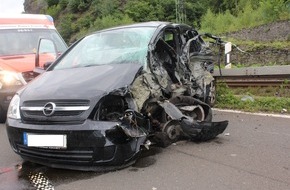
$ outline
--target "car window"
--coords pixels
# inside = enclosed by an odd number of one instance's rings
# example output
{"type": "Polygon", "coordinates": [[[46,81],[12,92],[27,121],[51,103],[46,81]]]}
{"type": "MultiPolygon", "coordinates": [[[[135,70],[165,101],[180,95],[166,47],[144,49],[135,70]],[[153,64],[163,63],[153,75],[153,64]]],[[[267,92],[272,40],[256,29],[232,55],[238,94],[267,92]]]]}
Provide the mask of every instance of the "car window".
{"type": "Polygon", "coordinates": [[[52,42],[52,41],[45,40],[47,41],[43,43],[42,44],[39,48],[39,52],[40,54],[43,53],[55,53],[55,47],[53,43],[52,42]]]}
{"type": "Polygon", "coordinates": [[[176,46],[175,42],[174,35],[173,31],[165,31],[164,36],[164,41],[169,45],[175,50],[176,50],[176,46]]]}
{"type": "Polygon", "coordinates": [[[56,44],[57,50],[60,54],[66,50],[66,46],[56,31],[51,29],[6,29],[4,30],[0,30],[0,56],[19,55],[28,54],[32,54],[36,53],[39,38],[42,37],[50,39],[56,44]],[[5,45],[5,44],[9,44],[10,45],[5,45]]]}
{"type": "Polygon", "coordinates": [[[146,62],[146,57],[148,49],[148,45],[151,38],[156,28],[150,27],[139,27],[137,28],[126,28],[107,31],[96,33],[86,37],[82,40],[69,52],[54,67],[54,69],[61,69],[78,67],[97,66],[97,65],[110,64],[135,63],[144,65],[146,62]]]}

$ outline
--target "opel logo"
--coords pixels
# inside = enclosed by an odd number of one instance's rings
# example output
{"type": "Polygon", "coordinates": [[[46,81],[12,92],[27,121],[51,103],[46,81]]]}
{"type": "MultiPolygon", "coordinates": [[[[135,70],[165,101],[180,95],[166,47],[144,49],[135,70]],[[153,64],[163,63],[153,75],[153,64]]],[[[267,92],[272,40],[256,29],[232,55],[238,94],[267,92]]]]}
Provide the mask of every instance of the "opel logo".
{"type": "Polygon", "coordinates": [[[56,106],[56,104],[52,102],[49,102],[45,104],[43,108],[43,114],[46,116],[50,116],[54,114],[56,106]]]}

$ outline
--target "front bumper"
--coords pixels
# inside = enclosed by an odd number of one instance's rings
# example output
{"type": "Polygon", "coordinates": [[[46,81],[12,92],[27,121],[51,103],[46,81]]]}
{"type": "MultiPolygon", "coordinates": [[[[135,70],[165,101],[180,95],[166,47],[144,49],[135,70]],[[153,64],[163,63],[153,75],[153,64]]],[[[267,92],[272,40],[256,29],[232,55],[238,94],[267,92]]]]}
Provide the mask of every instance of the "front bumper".
{"type": "Polygon", "coordinates": [[[140,151],[140,148],[146,140],[146,136],[135,138],[129,137],[122,133],[122,131],[117,129],[118,122],[105,122],[86,120],[83,124],[71,125],[39,125],[25,124],[18,120],[8,118],[6,124],[7,132],[10,144],[14,151],[18,154],[25,160],[56,168],[74,169],[90,171],[118,169],[126,166],[132,164],[140,151]],[[55,148],[33,147],[28,146],[25,142],[23,133],[39,134],[54,135],[59,134],[66,135],[67,144],[66,148],[55,148]]]}

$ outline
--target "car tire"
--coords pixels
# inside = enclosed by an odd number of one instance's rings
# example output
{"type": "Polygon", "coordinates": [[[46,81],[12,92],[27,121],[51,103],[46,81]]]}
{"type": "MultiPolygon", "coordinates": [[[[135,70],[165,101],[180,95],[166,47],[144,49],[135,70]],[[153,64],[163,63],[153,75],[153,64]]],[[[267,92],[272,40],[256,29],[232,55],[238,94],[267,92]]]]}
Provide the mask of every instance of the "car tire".
{"type": "Polygon", "coordinates": [[[1,107],[0,108],[0,123],[5,123],[7,114],[6,115],[6,111],[5,113],[1,107]]]}
{"type": "Polygon", "coordinates": [[[162,129],[162,133],[163,131],[167,136],[169,140],[173,143],[177,142],[178,141],[180,137],[181,129],[178,121],[174,120],[169,120],[169,121],[165,123],[162,129]]]}

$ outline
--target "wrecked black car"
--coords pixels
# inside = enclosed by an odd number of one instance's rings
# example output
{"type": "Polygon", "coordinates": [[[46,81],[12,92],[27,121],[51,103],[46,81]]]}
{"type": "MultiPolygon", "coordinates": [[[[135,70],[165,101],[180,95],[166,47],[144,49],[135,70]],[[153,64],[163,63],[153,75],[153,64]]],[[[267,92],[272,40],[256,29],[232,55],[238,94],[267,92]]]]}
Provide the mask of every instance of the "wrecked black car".
{"type": "Polygon", "coordinates": [[[25,160],[53,167],[83,170],[97,170],[101,168],[111,168],[118,169],[134,163],[142,149],[157,146],[165,147],[176,141],[183,139],[198,141],[205,141],[214,138],[223,132],[228,125],[228,121],[213,122],[211,105],[214,101],[214,79],[211,74],[214,60],[212,53],[197,31],[187,25],[164,22],[148,22],[102,30],[87,36],[75,43],[62,55],[41,75],[18,92],[11,101],[8,112],[6,125],[8,136],[12,149],[25,160]]]}

